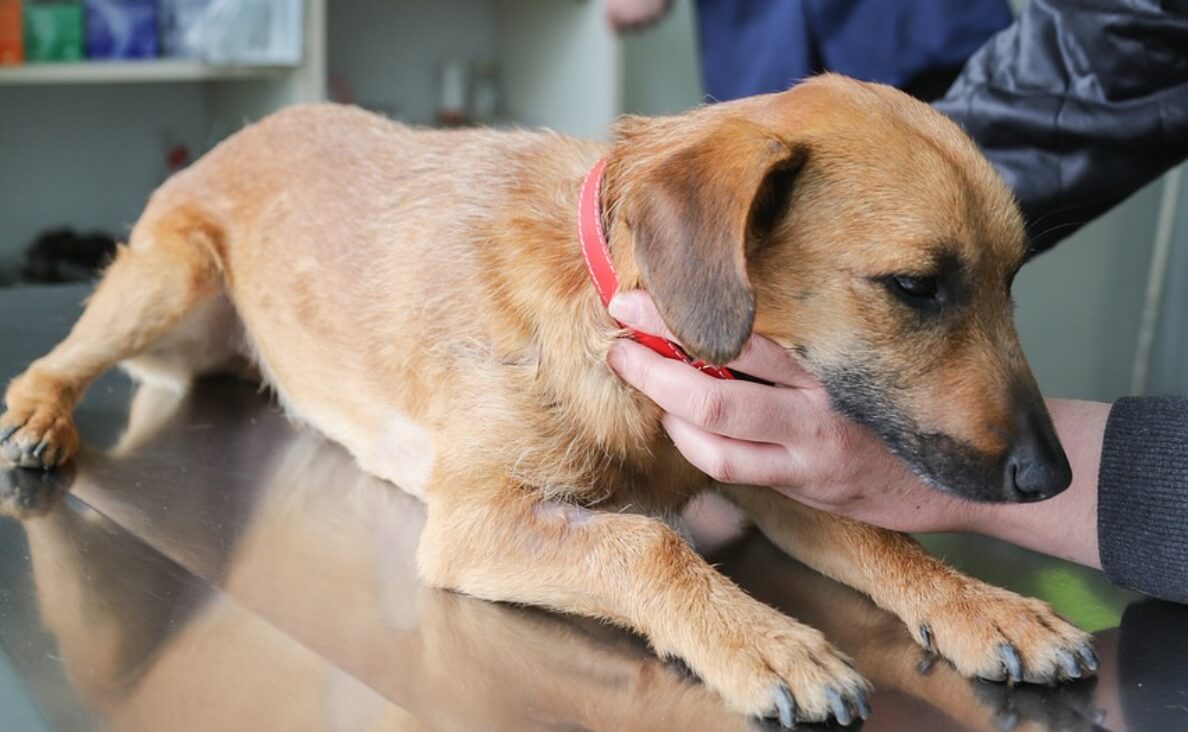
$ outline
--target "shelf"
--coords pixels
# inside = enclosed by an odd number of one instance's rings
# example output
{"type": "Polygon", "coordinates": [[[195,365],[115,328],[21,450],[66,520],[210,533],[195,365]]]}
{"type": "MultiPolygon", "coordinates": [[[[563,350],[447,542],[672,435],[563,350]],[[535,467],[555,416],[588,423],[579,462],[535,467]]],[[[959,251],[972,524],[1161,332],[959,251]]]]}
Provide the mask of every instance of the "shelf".
{"type": "Polygon", "coordinates": [[[217,65],[185,60],[124,61],[102,61],[75,63],[42,63],[0,67],[0,85],[97,84],[188,82],[262,78],[289,73],[298,67],[282,65],[217,65]]]}

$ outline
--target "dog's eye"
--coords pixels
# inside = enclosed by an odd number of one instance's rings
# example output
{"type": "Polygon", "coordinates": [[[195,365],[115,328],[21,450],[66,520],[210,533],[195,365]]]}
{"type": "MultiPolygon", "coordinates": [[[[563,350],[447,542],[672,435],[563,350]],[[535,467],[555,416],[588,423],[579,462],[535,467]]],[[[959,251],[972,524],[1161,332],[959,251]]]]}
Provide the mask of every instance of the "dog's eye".
{"type": "Polygon", "coordinates": [[[900,275],[894,275],[886,278],[886,284],[893,294],[911,305],[935,305],[942,300],[939,281],[936,277],[900,275]]]}
{"type": "Polygon", "coordinates": [[[895,286],[909,296],[923,298],[934,298],[938,293],[938,284],[936,278],[925,277],[897,276],[893,278],[895,286]]]}

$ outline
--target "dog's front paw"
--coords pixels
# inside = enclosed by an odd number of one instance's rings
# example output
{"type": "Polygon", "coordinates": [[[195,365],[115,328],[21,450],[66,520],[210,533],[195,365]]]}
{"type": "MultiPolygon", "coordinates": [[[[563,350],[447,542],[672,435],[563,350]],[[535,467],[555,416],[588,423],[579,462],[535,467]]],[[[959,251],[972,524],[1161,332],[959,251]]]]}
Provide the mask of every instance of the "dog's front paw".
{"type": "Polygon", "coordinates": [[[711,650],[707,660],[694,664],[694,669],[706,684],[722,695],[728,704],[737,711],[752,717],[777,720],[782,727],[790,728],[801,722],[825,722],[832,719],[845,726],[870,714],[867,698],[868,682],[851,667],[849,660],[833,647],[819,631],[801,624],[772,610],[767,618],[738,620],[735,637],[724,639],[723,647],[711,650]]]}
{"type": "Polygon", "coordinates": [[[1090,675],[1097,670],[1098,661],[1092,649],[1091,636],[1057,615],[1047,603],[987,585],[973,583],[963,591],[923,613],[914,628],[917,641],[927,649],[948,659],[964,675],[992,681],[1021,682],[1050,684],[1090,675]]]}
{"type": "Polygon", "coordinates": [[[27,375],[14,382],[6,397],[8,409],[0,418],[0,454],[16,467],[51,469],[67,461],[76,453],[79,444],[78,435],[70,413],[69,400],[60,395],[61,389],[35,383],[27,375]],[[52,391],[44,395],[38,391],[52,391]]]}

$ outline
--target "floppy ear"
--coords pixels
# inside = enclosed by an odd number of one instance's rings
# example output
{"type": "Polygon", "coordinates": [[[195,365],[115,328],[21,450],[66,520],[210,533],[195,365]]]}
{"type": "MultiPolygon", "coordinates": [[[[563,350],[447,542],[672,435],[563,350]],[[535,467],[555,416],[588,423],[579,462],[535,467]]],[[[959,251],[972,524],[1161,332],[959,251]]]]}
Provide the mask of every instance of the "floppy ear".
{"type": "Polygon", "coordinates": [[[635,200],[629,206],[629,222],[634,238],[635,256],[642,278],[667,326],[692,356],[712,364],[724,364],[737,357],[752,331],[755,302],[746,267],[748,243],[761,237],[765,228],[770,229],[786,202],[791,184],[805,157],[804,148],[785,142],[764,127],[740,118],[730,118],[695,130],[694,138],[639,170],[644,179],[632,183],[635,200]]]}

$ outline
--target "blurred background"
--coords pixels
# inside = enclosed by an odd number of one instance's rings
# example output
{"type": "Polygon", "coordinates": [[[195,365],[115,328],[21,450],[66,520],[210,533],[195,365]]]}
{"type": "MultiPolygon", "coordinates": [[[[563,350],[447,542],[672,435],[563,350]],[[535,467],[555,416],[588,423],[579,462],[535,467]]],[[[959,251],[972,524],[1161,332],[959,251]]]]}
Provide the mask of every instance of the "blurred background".
{"type": "MultiPolygon", "coordinates": [[[[135,220],[148,195],[162,180],[248,121],[288,104],[329,99],[358,104],[400,120],[431,125],[490,124],[544,125],[572,135],[605,136],[611,120],[623,113],[663,114],[680,112],[706,100],[698,60],[698,31],[692,0],[676,0],[661,22],[622,37],[612,30],[598,0],[136,0],[0,0],[0,286],[16,287],[87,278],[135,220]]],[[[1025,268],[1016,285],[1020,331],[1041,385],[1048,395],[1110,400],[1129,393],[1188,392],[1188,215],[1188,192],[1177,185],[1174,173],[1154,183],[1025,268]]]]}

